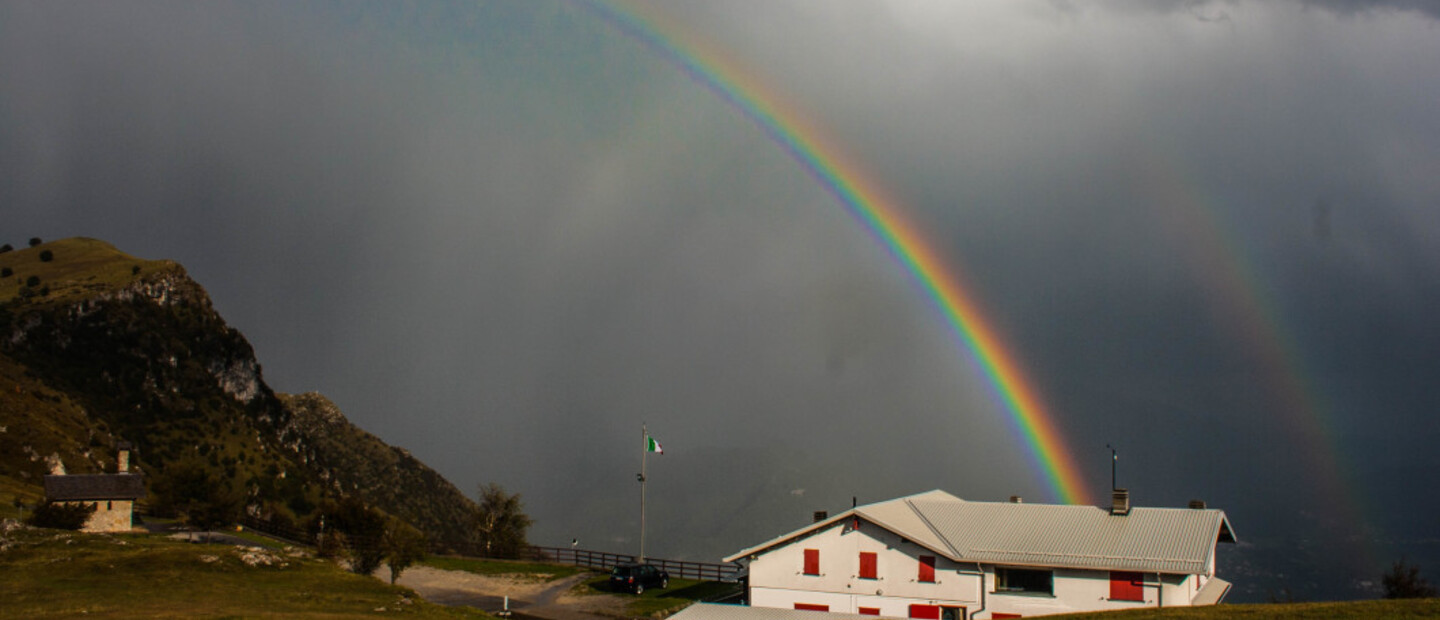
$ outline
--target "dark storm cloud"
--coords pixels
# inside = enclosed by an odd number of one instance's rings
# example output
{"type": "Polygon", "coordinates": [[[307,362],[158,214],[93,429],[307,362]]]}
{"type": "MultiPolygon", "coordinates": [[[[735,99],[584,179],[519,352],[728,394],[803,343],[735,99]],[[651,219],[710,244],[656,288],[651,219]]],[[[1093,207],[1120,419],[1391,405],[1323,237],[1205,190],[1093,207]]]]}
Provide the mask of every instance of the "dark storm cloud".
{"type": "MultiPolygon", "coordinates": [[[[1418,181],[1435,158],[1436,126],[1426,109],[1437,92],[1429,18],[1401,11],[1313,10],[1301,5],[1234,2],[1114,3],[1053,18],[1054,3],[955,5],[895,1],[885,9],[811,15],[784,5],[756,16],[709,5],[685,7],[690,20],[712,25],[799,98],[881,177],[967,273],[980,298],[1018,348],[1083,458],[1110,442],[1126,450],[1129,483],[1159,503],[1182,505],[1189,493],[1215,499],[1257,526],[1261,539],[1283,528],[1290,507],[1315,503],[1317,485],[1290,484],[1307,452],[1383,453],[1414,463],[1433,431],[1421,422],[1412,436],[1381,430],[1420,419],[1435,394],[1402,368],[1435,368],[1424,352],[1437,338],[1436,329],[1411,317],[1436,299],[1435,246],[1418,233],[1440,224],[1426,212],[1434,185],[1418,181]],[[1286,384],[1299,376],[1315,406],[1285,414],[1286,384]],[[1335,445],[1298,444],[1306,428],[1332,423],[1335,445]],[[1317,216],[1316,195],[1335,207],[1317,216]],[[1292,347],[1275,367],[1274,347],[1292,347]]],[[[1349,476],[1357,503],[1380,464],[1364,458],[1328,475],[1349,476]]],[[[1388,510],[1387,523],[1406,521],[1388,510]]]]}
{"type": "Polygon", "coordinates": [[[1343,14],[1383,13],[1389,11],[1407,11],[1419,13],[1426,15],[1433,19],[1440,18],[1440,4],[1432,0],[1302,0],[1303,4],[1310,7],[1317,7],[1343,14]]]}
{"type": "MultiPolygon", "coordinates": [[[[124,251],[179,260],[209,289],[222,313],[251,339],[276,389],[326,392],[359,424],[433,464],[465,490],[494,479],[526,495],[541,545],[575,537],[618,552],[635,542],[639,424],[646,421],[668,452],[651,463],[654,551],[709,560],[785,530],[815,511],[940,487],[972,499],[1043,498],[1045,485],[970,356],[891,257],[763,131],[663,59],[586,11],[561,2],[0,4],[0,11],[0,203],[13,238],[83,234],[113,241],[124,251]]],[[[1346,462],[1356,502],[1394,507],[1368,519],[1394,541],[1422,537],[1436,497],[1395,487],[1395,472],[1433,470],[1440,340],[1431,315],[1440,301],[1434,173],[1440,133],[1432,107],[1440,94],[1431,6],[1418,3],[895,2],[819,7],[806,3],[667,2],[660,8],[770,86],[886,190],[966,283],[1049,405],[1092,487],[1104,488],[1112,443],[1122,450],[1121,479],[1144,505],[1181,505],[1196,496],[1229,510],[1243,537],[1270,551],[1309,535],[1286,527],[1334,520],[1304,464],[1314,450],[1294,421],[1323,422],[1346,462]],[[1324,411],[1286,417],[1285,382],[1298,376],[1324,411]]],[[[1358,573],[1337,570],[1325,578],[1347,589],[1358,573]]],[[[1240,558],[1274,574],[1273,557],[1240,558]]]]}
{"type": "MultiPolygon", "coordinates": [[[[1098,5],[1126,10],[1141,11],[1174,12],[1189,14],[1203,21],[1224,21],[1229,19],[1226,8],[1246,4],[1235,0],[1102,0],[1098,5]]],[[[1311,7],[1344,15],[1380,14],[1388,12],[1414,12],[1434,18],[1440,17],[1440,4],[1432,0],[1298,0],[1299,4],[1307,8],[1311,7]]],[[[1051,5],[1060,10],[1073,13],[1098,3],[1076,2],[1072,0],[1050,0],[1051,5]]]]}
{"type": "MultiPolygon", "coordinates": [[[[5,92],[4,201],[35,235],[96,235],[139,255],[179,259],[209,289],[222,313],[254,342],[271,385],[284,391],[321,390],[359,423],[438,467],[465,489],[495,479],[525,493],[538,517],[537,536],[590,534],[605,523],[571,523],[563,515],[625,508],[613,500],[631,489],[635,434],[643,420],[666,442],[683,473],[761,452],[816,453],[793,478],[815,505],[906,489],[945,486],[946,471],[999,462],[1015,473],[975,487],[977,493],[1038,495],[1039,483],[1018,453],[985,449],[1008,441],[999,418],[974,416],[992,407],[963,354],[913,287],[833,201],[777,149],[705,90],[584,13],[559,6],[476,4],[470,31],[423,10],[268,4],[139,4],[106,7],[6,5],[3,71],[6,82],[27,86],[5,92]],[[935,454],[930,474],[915,478],[912,465],[841,457],[860,437],[877,451],[925,450],[935,454]],[[816,471],[859,480],[843,485],[808,479],[816,471]],[[605,473],[606,485],[573,475],[578,471],[605,473]],[[907,430],[920,425],[937,427],[923,438],[907,430]]],[[[710,490],[711,506],[752,491],[738,477],[710,490]]],[[[733,544],[719,540],[713,548],[674,548],[670,552],[712,559],[733,544]]]]}

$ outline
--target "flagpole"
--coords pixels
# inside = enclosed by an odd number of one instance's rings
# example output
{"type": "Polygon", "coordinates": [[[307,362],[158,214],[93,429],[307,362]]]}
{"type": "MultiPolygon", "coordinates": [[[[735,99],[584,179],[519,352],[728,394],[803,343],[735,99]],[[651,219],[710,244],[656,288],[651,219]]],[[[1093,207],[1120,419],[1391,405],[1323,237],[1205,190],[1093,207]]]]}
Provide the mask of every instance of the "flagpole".
{"type": "Polygon", "coordinates": [[[642,486],[641,501],[641,523],[640,542],[639,561],[643,563],[645,559],[646,493],[646,459],[649,449],[649,438],[647,426],[642,421],[642,469],[639,478],[642,486]]]}

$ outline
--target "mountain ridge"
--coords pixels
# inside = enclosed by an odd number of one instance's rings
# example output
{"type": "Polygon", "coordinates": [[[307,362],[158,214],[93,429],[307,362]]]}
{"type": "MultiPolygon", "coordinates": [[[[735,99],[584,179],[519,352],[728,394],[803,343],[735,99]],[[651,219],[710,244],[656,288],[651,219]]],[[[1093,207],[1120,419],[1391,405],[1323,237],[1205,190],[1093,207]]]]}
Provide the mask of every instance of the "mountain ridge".
{"type": "Polygon", "coordinates": [[[350,422],[335,404],[319,394],[285,395],[270,390],[250,343],[215,311],[207,292],[176,262],[137,259],[100,240],[75,237],[0,254],[0,378],[9,383],[0,393],[0,476],[23,488],[36,489],[51,460],[60,459],[74,473],[114,470],[113,446],[122,439],[136,445],[135,464],[151,478],[184,457],[208,463],[245,494],[248,513],[263,518],[297,521],[312,515],[324,500],[349,495],[417,527],[443,548],[461,547],[468,541],[467,516],[475,505],[447,480],[402,449],[391,446],[350,422]]]}

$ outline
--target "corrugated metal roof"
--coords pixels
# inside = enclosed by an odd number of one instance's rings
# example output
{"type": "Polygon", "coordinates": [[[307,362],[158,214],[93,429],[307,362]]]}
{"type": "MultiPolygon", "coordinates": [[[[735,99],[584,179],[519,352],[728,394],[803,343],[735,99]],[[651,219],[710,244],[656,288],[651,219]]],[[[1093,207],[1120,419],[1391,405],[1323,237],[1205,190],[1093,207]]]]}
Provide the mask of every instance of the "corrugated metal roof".
{"type": "Polygon", "coordinates": [[[897,533],[901,534],[915,543],[945,555],[954,555],[957,551],[913,506],[914,501],[947,503],[964,501],[944,491],[936,490],[896,500],[863,506],[856,510],[862,517],[897,533]]]}
{"type": "Polygon", "coordinates": [[[1187,574],[1203,573],[1219,540],[1235,540],[1223,511],[1210,509],[1133,508],[1127,516],[1112,515],[1108,509],[1090,506],[1033,504],[965,501],[940,491],[926,493],[859,507],[819,524],[815,524],[739,553],[726,561],[755,554],[823,525],[857,514],[954,561],[1009,565],[1082,568],[1187,574]]]}
{"type": "Polygon", "coordinates": [[[46,499],[56,501],[134,500],[146,496],[142,474],[120,474],[45,475],[43,480],[46,499]]]}
{"type": "MultiPolygon", "coordinates": [[[[857,515],[864,519],[901,534],[921,545],[946,555],[949,548],[939,535],[929,528],[916,512],[895,500],[855,508],[743,550],[723,559],[724,562],[733,562],[768,549],[776,545],[826,528],[838,522],[850,519],[857,515]]],[[[951,494],[938,490],[928,492],[900,499],[924,498],[962,501],[951,494]]]]}
{"type": "Polygon", "coordinates": [[[706,603],[696,603],[671,616],[670,620],[875,620],[875,616],[868,616],[846,613],[798,610],[789,609],[706,603]]]}

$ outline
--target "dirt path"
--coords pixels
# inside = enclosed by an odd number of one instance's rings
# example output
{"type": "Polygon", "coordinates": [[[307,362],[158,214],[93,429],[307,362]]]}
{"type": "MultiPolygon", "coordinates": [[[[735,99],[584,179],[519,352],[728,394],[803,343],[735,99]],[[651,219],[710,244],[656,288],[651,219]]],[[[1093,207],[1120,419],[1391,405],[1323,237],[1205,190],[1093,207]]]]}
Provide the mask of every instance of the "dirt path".
{"type": "MultiPolygon", "coordinates": [[[[574,587],[593,575],[584,573],[559,580],[547,582],[512,577],[479,575],[462,571],[449,571],[423,566],[415,566],[403,572],[397,583],[414,590],[427,601],[450,606],[471,606],[492,613],[502,609],[508,595],[510,609],[517,615],[552,620],[611,620],[625,615],[626,598],[601,594],[577,595],[571,592],[574,587]]],[[[374,575],[388,581],[388,567],[382,566],[374,575]]]]}

